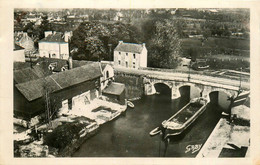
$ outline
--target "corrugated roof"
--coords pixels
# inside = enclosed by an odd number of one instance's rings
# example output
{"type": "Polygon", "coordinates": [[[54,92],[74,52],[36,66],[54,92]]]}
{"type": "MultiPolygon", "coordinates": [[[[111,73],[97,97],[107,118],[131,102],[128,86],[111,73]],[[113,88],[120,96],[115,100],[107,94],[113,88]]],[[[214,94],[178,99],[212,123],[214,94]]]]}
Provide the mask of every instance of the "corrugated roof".
{"type": "Polygon", "coordinates": [[[13,73],[14,78],[13,76],[15,82],[18,83],[22,83],[37,79],[40,78],[34,73],[32,68],[24,68],[26,69],[17,70],[16,69],[13,73]]]}
{"type": "Polygon", "coordinates": [[[51,74],[51,72],[47,69],[45,69],[40,66],[36,66],[38,65],[34,66],[32,67],[34,68],[29,67],[21,69],[18,69],[14,70],[13,75],[14,81],[17,83],[23,83],[34,80],[44,77],[51,74]]]}
{"type": "Polygon", "coordinates": [[[13,61],[13,70],[21,69],[25,68],[30,67],[31,64],[28,62],[19,62],[15,61],[14,63],[13,61]]]}
{"type": "Polygon", "coordinates": [[[141,53],[143,49],[144,48],[142,44],[128,43],[126,43],[122,42],[121,44],[120,42],[114,50],[117,51],[127,52],[136,53],[141,53]]]}
{"type": "Polygon", "coordinates": [[[44,86],[46,86],[51,90],[49,91],[54,92],[74,85],[90,80],[100,77],[102,74],[101,72],[99,63],[91,63],[93,64],[86,65],[73,69],[62,72],[57,73],[40,79],[34,80],[28,82],[17,84],[16,85],[17,89],[30,101],[34,100],[43,96],[44,90],[44,86]]]}
{"type": "Polygon", "coordinates": [[[63,34],[58,32],[54,33],[56,34],[50,34],[46,37],[39,41],[40,42],[65,42],[63,36],[63,34]]]}
{"type": "Polygon", "coordinates": [[[115,95],[119,95],[124,91],[125,87],[125,85],[120,83],[113,82],[103,90],[103,93],[115,95]]]}

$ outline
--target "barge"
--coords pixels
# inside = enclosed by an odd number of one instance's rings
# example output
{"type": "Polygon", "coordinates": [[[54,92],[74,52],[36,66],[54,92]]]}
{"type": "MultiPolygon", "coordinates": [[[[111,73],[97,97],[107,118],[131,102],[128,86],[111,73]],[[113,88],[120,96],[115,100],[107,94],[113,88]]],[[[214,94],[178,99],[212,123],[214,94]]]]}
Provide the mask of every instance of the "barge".
{"type": "Polygon", "coordinates": [[[186,105],[182,108],[175,114],[167,120],[163,121],[161,126],[163,134],[165,139],[170,136],[180,135],[184,130],[188,127],[205,111],[207,103],[207,100],[203,98],[199,97],[201,98],[197,98],[193,99],[186,105]]]}

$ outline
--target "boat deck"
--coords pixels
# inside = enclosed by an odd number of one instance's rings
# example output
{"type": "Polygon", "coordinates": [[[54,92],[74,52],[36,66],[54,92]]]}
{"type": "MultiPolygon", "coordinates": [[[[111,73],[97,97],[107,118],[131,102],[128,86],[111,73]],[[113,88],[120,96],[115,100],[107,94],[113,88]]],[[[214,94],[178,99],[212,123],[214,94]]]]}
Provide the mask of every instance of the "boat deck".
{"type": "Polygon", "coordinates": [[[180,134],[191,124],[199,117],[201,113],[203,113],[207,104],[207,102],[206,100],[202,98],[197,98],[199,99],[192,100],[180,110],[170,118],[166,121],[164,121],[163,120],[162,125],[166,130],[166,137],[172,135],[176,135],[180,134]]]}
{"type": "Polygon", "coordinates": [[[203,105],[200,105],[191,103],[173,118],[170,120],[168,121],[171,122],[175,122],[179,124],[183,124],[195,114],[203,105]]]}

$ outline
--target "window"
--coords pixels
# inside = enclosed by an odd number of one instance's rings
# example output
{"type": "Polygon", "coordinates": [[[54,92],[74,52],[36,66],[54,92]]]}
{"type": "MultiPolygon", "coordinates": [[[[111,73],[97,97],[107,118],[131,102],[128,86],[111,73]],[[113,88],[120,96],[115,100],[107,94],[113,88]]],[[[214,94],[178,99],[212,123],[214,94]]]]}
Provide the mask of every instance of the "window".
{"type": "Polygon", "coordinates": [[[128,62],[126,62],[126,67],[128,67],[128,62]]]}
{"type": "Polygon", "coordinates": [[[133,56],[134,60],[136,57],[134,53],[133,56]]]}
{"type": "Polygon", "coordinates": [[[109,77],[109,71],[107,71],[106,74],[106,79],[110,78],[109,77]]]}
{"type": "Polygon", "coordinates": [[[128,56],[128,53],[126,53],[126,56],[128,56]]]}
{"type": "Polygon", "coordinates": [[[121,52],[119,52],[119,55],[121,55],[121,52]]]}
{"type": "Polygon", "coordinates": [[[52,54],[52,58],[56,58],[56,54],[52,54]]]}
{"type": "Polygon", "coordinates": [[[68,100],[68,107],[70,111],[72,108],[72,98],[71,98],[69,99],[68,100]]]}
{"type": "Polygon", "coordinates": [[[133,62],[133,68],[135,68],[135,62],[133,62]]]}
{"type": "Polygon", "coordinates": [[[118,62],[119,66],[121,63],[120,59],[118,62]]]}

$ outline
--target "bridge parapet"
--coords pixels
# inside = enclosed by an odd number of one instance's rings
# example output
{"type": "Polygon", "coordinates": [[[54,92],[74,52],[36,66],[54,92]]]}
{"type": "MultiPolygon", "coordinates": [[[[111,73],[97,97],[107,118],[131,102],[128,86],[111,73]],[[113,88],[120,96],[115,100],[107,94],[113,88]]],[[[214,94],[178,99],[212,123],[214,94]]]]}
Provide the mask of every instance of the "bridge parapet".
{"type": "Polygon", "coordinates": [[[208,95],[212,92],[217,91],[221,91],[225,93],[230,97],[235,96],[238,94],[239,87],[235,86],[221,84],[204,81],[198,80],[189,81],[178,80],[160,79],[160,77],[146,76],[148,77],[144,77],[145,89],[145,94],[148,95],[155,94],[156,92],[154,85],[158,83],[162,83],[167,85],[171,90],[171,97],[172,99],[176,99],[180,97],[181,95],[179,89],[183,86],[189,86],[191,87],[191,91],[197,91],[198,94],[195,94],[191,95],[191,99],[197,97],[202,97],[208,100],[210,100],[208,95]]]}

